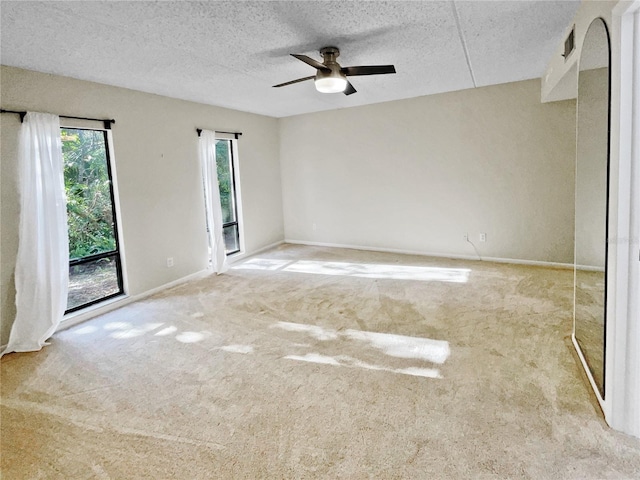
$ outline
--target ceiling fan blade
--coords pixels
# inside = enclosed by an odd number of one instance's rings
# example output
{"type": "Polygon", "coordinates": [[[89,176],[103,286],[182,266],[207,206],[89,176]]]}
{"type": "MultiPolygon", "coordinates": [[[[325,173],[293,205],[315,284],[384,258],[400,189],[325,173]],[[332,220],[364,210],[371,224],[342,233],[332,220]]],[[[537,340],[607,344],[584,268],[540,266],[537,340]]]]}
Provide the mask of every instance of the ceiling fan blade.
{"type": "Polygon", "coordinates": [[[357,66],[347,67],[341,68],[341,72],[348,76],[372,75],[385,74],[395,74],[396,72],[394,65],[379,65],[377,66],[357,66]]]}
{"type": "Polygon", "coordinates": [[[273,88],[277,87],[281,87],[289,85],[308,80],[313,79],[316,77],[314,76],[310,76],[308,77],[300,78],[298,79],[283,83],[276,85],[273,86],[273,88]]]}
{"type": "Polygon", "coordinates": [[[357,91],[350,82],[347,81],[347,85],[346,88],[343,93],[346,95],[350,95],[357,92],[357,91]]]}
{"type": "Polygon", "coordinates": [[[298,59],[319,70],[329,72],[332,70],[320,62],[319,62],[305,55],[299,54],[289,54],[292,56],[298,59]]]}

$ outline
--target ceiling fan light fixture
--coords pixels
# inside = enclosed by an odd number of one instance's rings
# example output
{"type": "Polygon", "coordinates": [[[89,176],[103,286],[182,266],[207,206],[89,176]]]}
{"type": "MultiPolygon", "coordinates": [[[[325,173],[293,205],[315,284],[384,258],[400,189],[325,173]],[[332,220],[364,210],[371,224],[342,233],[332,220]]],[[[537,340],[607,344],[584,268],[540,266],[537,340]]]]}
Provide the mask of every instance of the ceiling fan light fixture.
{"type": "Polygon", "coordinates": [[[336,59],[340,54],[339,48],[330,46],[321,48],[320,53],[324,59],[322,63],[304,54],[290,54],[295,58],[316,69],[316,75],[301,78],[280,84],[274,85],[274,87],[282,87],[313,79],[317,91],[323,93],[343,93],[348,96],[358,92],[348,80],[347,77],[354,76],[369,75],[396,74],[394,65],[353,66],[342,68],[336,59]]]}
{"type": "Polygon", "coordinates": [[[325,93],[339,93],[344,92],[347,86],[347,80],[345,76],[323,76],[315,79],[315,86],[318,92],[325,93]]]}

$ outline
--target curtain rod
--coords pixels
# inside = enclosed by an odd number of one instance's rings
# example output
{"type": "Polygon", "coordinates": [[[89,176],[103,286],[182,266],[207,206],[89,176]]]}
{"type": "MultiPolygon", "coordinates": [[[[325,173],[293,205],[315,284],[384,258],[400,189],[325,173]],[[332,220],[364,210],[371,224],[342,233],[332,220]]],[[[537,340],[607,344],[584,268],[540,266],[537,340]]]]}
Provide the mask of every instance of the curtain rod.
{"type": "MultiPolygon", "coordinates": [[[[94,118],[82,117],[63,115],[58,116],[62,118],[82,120],[95,121],[104,122],[104,129],[111,129],[111,124],[115,123],[115,119],[98,119],[94,118]]],[[[22,123],[27,112],[25,111],[16,111],[10,110],[0,109],[0,113],[10,113],[19,115],[22,123]]]]}
{"type": "MultiPolygon", "coordinates": [[[[220,131],[215,131],[215,133],[226,134],[234,135],[236,140],[238,139],[238,137],[242,135],[242,132],[238,132],[220,131]]],[[[200,137],[203,130],[204,129],[197,128],[196,130],[199,137],[200,137]]]]}

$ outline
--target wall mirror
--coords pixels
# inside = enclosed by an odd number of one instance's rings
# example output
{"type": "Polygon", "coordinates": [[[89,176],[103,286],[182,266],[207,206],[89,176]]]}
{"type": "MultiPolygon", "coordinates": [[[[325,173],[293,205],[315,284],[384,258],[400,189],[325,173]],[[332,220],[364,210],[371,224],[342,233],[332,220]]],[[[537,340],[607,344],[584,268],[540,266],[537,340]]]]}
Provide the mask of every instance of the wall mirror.
{"type": "Polygon", "coordinates": [[[590,25],[585,37],[579,61],[577,108],[577,124],[575,216],[575,264],[574,287],[575,298],[574,313],[574,343],[581,354],[592,379],[603,400],[604,398],[605,370],[605,329],[606,325],[608,216],[610,66],[610,50],[608,30],[604,20],[597,18],[590,25]]]}

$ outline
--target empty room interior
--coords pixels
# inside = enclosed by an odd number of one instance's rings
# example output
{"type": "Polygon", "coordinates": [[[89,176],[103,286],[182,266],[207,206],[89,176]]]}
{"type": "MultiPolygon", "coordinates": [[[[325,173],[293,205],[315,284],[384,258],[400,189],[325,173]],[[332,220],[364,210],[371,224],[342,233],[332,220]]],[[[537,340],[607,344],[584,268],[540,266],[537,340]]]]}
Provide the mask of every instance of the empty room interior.
{"type": "Polygon", "coordinates": [[[0,1],[1,303],[1,476],[8,479],[237,478],[462,479],[640,479],[640,1],[67,1],[0,1]]]}

